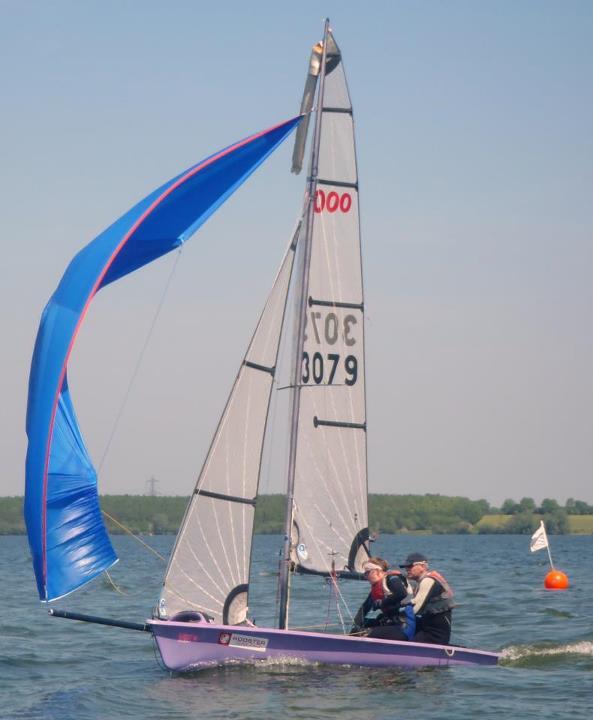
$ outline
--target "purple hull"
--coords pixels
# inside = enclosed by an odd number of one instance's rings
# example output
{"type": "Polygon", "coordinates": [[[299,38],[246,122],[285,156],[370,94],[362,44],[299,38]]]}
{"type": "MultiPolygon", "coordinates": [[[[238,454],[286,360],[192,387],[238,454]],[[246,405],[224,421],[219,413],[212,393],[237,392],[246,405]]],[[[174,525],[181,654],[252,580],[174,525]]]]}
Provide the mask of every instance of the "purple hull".
{"type": "Polygon", "coordinates": [[[157,643],[162,660],[168,669],[174,671],[186,671],[216,665],[245,661],[294,659],[311,662],[379,667],[409,667],[464,665],[496,665],[500,656],[495,653],[458,647],[394,641],[298,631],[211,624],[150,620],[149,624],[157,643]]]}

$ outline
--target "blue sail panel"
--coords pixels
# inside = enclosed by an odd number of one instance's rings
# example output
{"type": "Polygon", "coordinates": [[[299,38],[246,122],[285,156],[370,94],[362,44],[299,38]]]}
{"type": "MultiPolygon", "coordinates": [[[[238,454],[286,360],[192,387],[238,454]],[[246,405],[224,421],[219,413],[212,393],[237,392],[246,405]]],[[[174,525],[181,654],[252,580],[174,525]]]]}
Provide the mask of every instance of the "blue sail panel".
{"type": "Polygon", "coordinates": [[[90,459],[80,432],[66,383],[59,398],[54,424],[49,462],[47,505],[47,553],[48,557],[47,588],[49,597],[59,597],[79,587],[81,578],[87,582],[115,563],[117,558],[107,535],[103,530],[102,514],[99,506],[97,488],[97,475],[90,459]]]}
{"type": "Polygon", "coordinates": [[[209,157],[167,182],[142,200],[79,252],[72,260],[42,314],[31,365],[27,414],[28,446],[26,464],[25,518],[39,595],[42,600],[51,601],[76,589],[113,564],[116,558],[103,522],[98,499],[96,474],[78,426],[66,379],[67,365],[74,341],[92,298],[98,290],[171,251],[187,240],[228,197],[238,188],[287,136],[301,120],[297,117],[239,142],[209,157]]]}

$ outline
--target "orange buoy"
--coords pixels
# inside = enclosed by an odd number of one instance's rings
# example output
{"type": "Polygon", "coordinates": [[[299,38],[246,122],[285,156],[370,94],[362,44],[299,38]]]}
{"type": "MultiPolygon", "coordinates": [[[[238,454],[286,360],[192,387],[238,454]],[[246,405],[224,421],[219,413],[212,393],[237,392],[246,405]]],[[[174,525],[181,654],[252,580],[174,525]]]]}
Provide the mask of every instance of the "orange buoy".
{"type": "Polygon", "coordinates": [[[546,589],[557,590],[566,590],[569,586],[569,581],[567,575],[561,571],[553,569],[545,576],[544,583],[546,589]]]}

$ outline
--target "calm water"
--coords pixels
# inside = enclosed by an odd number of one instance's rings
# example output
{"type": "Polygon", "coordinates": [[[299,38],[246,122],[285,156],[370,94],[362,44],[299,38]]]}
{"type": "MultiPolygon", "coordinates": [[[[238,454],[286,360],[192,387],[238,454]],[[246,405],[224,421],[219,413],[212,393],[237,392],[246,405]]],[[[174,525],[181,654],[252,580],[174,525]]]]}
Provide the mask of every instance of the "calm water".
{"type": "MultiPolygon", "coordinates": [[[[405,671],[289,664],[240,666],[212,669],[185,676],[172,676],[158,666],[148,634],[49,618],[37,600],[24,537],[0,537],[0,583],[3,610],[0,620],[0,714],[1,718],[73,720],[116,718],[170,719],[203,718],[338,718],[344,720],[372,718],[515,719],[539,718],[566,714],[573,720],[593,717],[593,537],[552,537],[555,564],[568,573],[573,586],[566,592],[546,592],[542,585],[547,571],[545,551],[531,556],[525,536],[434,536],[417,538],[382,536],[373,549],[389,559],[398,559],[415,550],[425,552],[455,586],[459,606],[454,615],[454,641],[468,646],[505,651],[504,665],[496,668],[458,668],[405,671]]],[[[130,538],[115,538],[120,561],[112,573],[119,592],[102,579],[56,605],[66,609],[137,621],[148,617],[159,588],[163,564],[130,538]]],[[[252,608],[257,624],[269,622],[275,611],[275,575],[279,537],[257,537],[252,608]]],[[[322,579],[295,578],[292,619],[294,625],[314,625],[328,619],[328,594],[322,579]]],[[[342,589],[353,611],[367,590],[363,583],[343,583],[342,589]]],[[[169,552],[173,537],[148,538],[163,555],[169,552]]],[[[330,606],[330,621],[338,619],[330,606]]]]}

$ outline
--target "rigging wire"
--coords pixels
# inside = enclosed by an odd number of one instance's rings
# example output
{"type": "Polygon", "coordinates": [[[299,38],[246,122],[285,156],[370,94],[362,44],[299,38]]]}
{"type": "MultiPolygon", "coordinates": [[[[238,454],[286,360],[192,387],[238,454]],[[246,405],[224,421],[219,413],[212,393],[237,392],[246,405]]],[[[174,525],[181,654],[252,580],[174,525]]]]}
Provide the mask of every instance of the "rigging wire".
{"type": "Polygon", "coordinates": [[[182,247],[177,253],[166,281],[163,291],[147,333],[137,361],[118,411],[114,420],[110,434],[100,461],[98,465],[98,470],[101,470],[108,454],[131,393],[132,388],[135,382],[151,339],[167,295],[181,255],[182,247]]]}
{"type": "MultiPolygon", "coordinates": [[[[280,587],[279,583],[276,583],[275,609],[275,620],[279,620],[280,600],[280,587]]],[[[281,573],[281,566],[283,561],[282,552],[282,548],[278,555],[278,578],[281,573]]]]}
{"type": "MultiPolygon", "coordinates": [[[[346,600],[337,583],[336,584],[335,589],[337,600],[337,605],[341,601],[351,621],[354,622],[354,616],[346,600]]],[[[320,545],[304,515],[303,514],[300,518],[308,532],[309,535],[320,556],[323,557],[323,552],[320,545]]]]}
{"type": "Polygon", "coordinates": [[[345,623],[342,611],[340,606],[340,602],[337,577],[334,571],[331,577],[332,589],[332,593],[335,594],[336,600],[336,609],[340,622],[342,629],[343,634],[346,634],[346,630],[345,623]]]}
{"type": "MultiPolygon", "coordinates": [[[[129,399],[134,384],[144,359],[145,355],[170,288],[181,254],[183,245],[176,254],[170,270],[150,325],[126,390],[112,426],[110,434],[98,466],[98,473],[101,471],[110,449],[129,399]]],[[[166,563],[166,558],[144,541],[129,528],[104,510],[101,511],[103,515],[134,538],[144,547],[166,563]]],[[[107,571],[104,571],[113,586],[117,589],[117,587],[107,571]]]]}
{"type": "Polygon", "coordinates": [[[335,601],[335,609],[338,616],[343,634],[346,634],[346,630],[344,618],[340,605],[341,598],[345,605],[346,611],[350,613],[348,606],[347,606],[338,586],[338,580],[333,561],[332,562],[332,569],[326,581],[329,590],[327,611],[325,627],[338,626],[338,623],[330,623],[331,609],[333,602],[331,601],[335,601]]]}
{"type": "Polygon", "coordinates": [[[329,622],[331,614],[331,610],[332,602],[336,597],[333,589],[333,584],[331,581],[328,583],[329,587],[328,600],[326,616],[325,629],[329,626],[329,622]]]}

